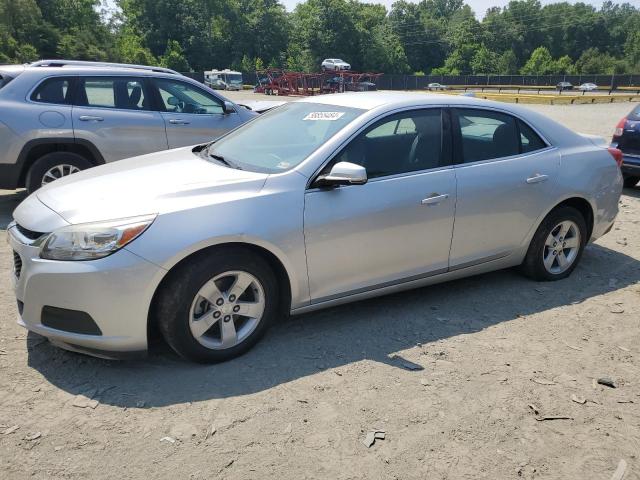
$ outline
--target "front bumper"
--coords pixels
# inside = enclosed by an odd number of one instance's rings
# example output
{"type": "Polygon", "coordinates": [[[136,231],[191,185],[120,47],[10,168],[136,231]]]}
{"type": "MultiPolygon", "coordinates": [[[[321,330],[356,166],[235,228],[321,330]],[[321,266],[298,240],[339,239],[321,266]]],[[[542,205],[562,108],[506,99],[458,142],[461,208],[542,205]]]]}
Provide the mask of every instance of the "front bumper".
{"type": "Polygon", "coordinates": [[[19,274],[13,273],[14,288],[19,307],[18,324],[49,339],[55,344],[63,348],[108,358],[125,356],[132,352],[139,352],[147,350],[147,322],[149,309],[155,289],[165,272],[159,267],[124,249],[103,259],[88,261],[52,261],[39,258],[39,250],[14,227],[10,226],[7,237],[14,254],[18,256],[19,274]],[[44,307],[52,307],[86,313],[99,328],[99,334],[76,333],[46,326],[42,320],[44,307]]]}

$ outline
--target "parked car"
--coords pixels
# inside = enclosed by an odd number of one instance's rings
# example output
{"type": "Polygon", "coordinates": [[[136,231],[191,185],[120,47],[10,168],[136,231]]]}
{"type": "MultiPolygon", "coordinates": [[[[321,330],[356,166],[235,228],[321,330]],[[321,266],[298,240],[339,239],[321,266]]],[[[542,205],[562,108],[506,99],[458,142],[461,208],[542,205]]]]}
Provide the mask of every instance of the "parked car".
{"type": "Polygon", "coordinates": [[[449,88],[448,86],[440,84],[440,83],[435,82],[433,83],[429,83],[427,87],[428,90],[448,90],[449,88]]]}
{"type": "Polygon", "coordinates": [[[336,76],[326,80],[322,87],[322,92],[330,92],[332,93],[344,91],[357,91],[361,92],[370,91],[377,91],[377,86],[370,77],[365,76],[358,80],[351,78],[346,79],[340,76],[336,76]]]}
{"type": "Polygon", "coordinates": [[[624,186],[628,188],[634,187],[640,180],[640,105],[637,105],[626,117],[622,118],[616,126],[611,146],[622,151],[623,154],[622,171],[624,179],[624,186]]]}
{"type": "Polygon", "coordinates": [[[352,65],[340,59],[326,59],[322,61],[321,66],[322,71],[331,71],[350,70],[352,65]]]}
{"type": "Polygon", "coordinates": [[[588,91],[588,92],[592,91],[596,91],[598,88],[598,86],[596,84],[592,83],[582,83],[578,88],[578,90],[583,91],[588,91]]]}
{"type": "Polygon", "coordinates": [[[573,90],[574,86],[569,82],[559,82],[556,86],[556,87],[558,91],[573,90]]]}
{"type": "Polygon", "coordinates": [[[521,106],[466,97],[399,93],[365,92],[308,97],[276,108],[209,144],[156,153],[95,168],[49,184],[19,204],[7,232],[14,259],[14,277],[20,324],[66,349],[110,357],[147,350],[147,333],[158,328],[168,343],[182,356],[200,362],[224,361],[250,349],[281,313],[297,314],[392,292],[514,266],[536,281],[565,279],[578,264],[586,244],[606,234],[613,227],[621,192],[620,153],[521,106]]]}
{"type": "Polygon", "coordinates": [[[62,60],[36,62],[29,65],[0,66],[0,137],[3,149],[0,153],[0,188],[11,189],[25,186],[30,193],[59,178],[94,166],[137,155],[210,141],[250,119],[257,114],[233,103],[196,81],[165,68],[62,60]]]}

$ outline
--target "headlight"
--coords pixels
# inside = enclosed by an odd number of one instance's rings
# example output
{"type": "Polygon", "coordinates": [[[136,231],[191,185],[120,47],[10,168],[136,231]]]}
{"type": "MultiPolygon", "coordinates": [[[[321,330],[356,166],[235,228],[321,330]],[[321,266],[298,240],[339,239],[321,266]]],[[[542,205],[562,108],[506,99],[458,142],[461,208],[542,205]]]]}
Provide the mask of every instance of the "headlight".
{"type": "Polygon", "coordinates": [[[153,222],[157,215],[148,215],[106,222],[92,223],[74,225],[62,228],[51,233],[41,241],[40,258],[54,260],[92,260],[105,257],[120,249],[143,233],[153,222]]]}

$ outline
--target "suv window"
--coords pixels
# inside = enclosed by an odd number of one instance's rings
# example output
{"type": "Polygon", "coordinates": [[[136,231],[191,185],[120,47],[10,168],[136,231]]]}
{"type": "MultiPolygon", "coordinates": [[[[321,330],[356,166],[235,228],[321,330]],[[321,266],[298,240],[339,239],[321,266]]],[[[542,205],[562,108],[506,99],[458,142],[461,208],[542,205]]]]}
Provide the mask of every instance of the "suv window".
{"type": "Polygon", "coordinates": [[[145,94],[142,80],[128,77],[84,77],[79,79],[78,92],[76,96],[76,105],[93,107],[138,110],[148,110],[149,108],[145,94]]]}
{"type": "Polygon", "coordinates": [[[197,114],[220,114],[224,113],[222,102],[216,97],[201,89],[183,82],[165,79],[156,79],[155,82],[158,88],[161,99],[161,106],[164,111],[171,112],[197,114]]]}
{"type": "Polygon", "coordinates": [[[456,109],[461,136],[462,152],[462,161],[466,163],[517,155],[520,151],[520,143],[515,118],[509,115],[486,110],[474,109],[456,109]]]}
{"type": "Polygon", "coordinates": [[[443,158],[442,139],[442,110],[438,108],[414,111],[392,115],[374,124],[350,142],[331,164],[343,161],[359,164],[365,167],[369,178],[374,178],[440,167],[446,163],[443,158]]]}
{"type": "Polygon", "coordinates": [[[56,77],[46,79],[37,87],[31,96],[31,100],[36,102],[54,104],[71,104],[71,77],[56,77]]]}
{"type": "Polygon", "coordinates": [[[546,148],[547,146],[543,140],[533,131],[534,130],[522,121],[518,119],[518,126],[520,134],[521,152],[523,153],[527,153],[546,148]]]}

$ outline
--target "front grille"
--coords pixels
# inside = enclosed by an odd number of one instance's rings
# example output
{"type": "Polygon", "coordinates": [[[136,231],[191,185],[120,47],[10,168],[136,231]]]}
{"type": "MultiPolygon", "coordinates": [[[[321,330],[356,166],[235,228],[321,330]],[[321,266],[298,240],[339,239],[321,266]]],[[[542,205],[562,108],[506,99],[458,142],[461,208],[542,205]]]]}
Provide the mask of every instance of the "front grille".
{"type": "Polygon", "coordinates": [[[39,238],[45,234],[46,233],[40,232],[38,232],[27,229],[16,223],[16,227],[19,232],[25,237],[31,240],[35,240],[39,238]]]}
{"type": "Polygon", "coordinates": [[[17,252],[13,251],[14,265],[14,272],[17,278],[19,278],[21,273],[22,265],[22,260],[20,256],[17,252]]]}

